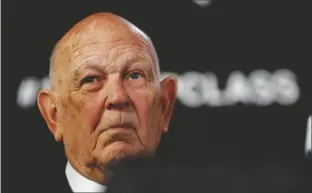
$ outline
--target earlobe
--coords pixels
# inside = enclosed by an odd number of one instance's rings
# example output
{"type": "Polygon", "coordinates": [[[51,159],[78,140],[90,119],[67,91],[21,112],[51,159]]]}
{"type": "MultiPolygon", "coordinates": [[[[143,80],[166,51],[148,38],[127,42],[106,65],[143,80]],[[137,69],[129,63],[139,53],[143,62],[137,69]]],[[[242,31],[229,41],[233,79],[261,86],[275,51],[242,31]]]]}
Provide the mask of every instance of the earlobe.
{"type": "Polygon", "coordinates": [[[40,111],[49,129],[52,133],[54,136],[55,140],[59,142],[62,141],[62,132],[61,128],[58,128],[57,121],[57,114],[56,101],[55,97],[51,91],[47,90],[40,90],[37,96],[37,103],[40,111]]]}
{"type": "Polygon", "coordinates": [[[163,128],[163,132],[167,132],[168,130],[169,123],[171,119],[177,95],[177,81],[175,77],[171,76],[170,76],[166,78],[161,82],[162,100],[162,109],[164,120],[163,118],[164,123],[163,128]]]}

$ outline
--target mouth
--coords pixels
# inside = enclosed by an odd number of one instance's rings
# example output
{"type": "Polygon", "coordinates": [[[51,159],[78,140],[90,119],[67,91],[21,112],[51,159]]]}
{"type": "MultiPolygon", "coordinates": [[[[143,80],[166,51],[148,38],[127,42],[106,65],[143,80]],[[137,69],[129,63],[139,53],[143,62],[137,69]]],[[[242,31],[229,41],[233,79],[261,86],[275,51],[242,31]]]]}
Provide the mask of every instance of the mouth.
{"type": "Polygon", "coordinates": [[[97,135],[101,135],[102,133],[109,132],[112,134],[115,133],[128,133],[130,131],[134,130],[135,128],[133,124],[127,123],[123,123],[121,124],[110,124],[106,127],[98,130],[98,131],[97,135]]]}
{"type": "Polygon", "coordinates": [[[133,129],[133,126],[131,124],[127,124],[126,123],[122,124],[116,124],[111,126],[106,130],[117,130],[115,129],[120,130],[124,130],[133,129]]]}

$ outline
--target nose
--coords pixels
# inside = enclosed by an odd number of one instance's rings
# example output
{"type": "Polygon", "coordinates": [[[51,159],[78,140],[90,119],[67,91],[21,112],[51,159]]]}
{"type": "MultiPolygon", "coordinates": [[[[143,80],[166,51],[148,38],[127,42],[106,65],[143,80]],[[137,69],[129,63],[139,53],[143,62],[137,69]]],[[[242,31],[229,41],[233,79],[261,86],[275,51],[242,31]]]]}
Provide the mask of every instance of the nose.
{"type": "Polygon", "coordinates": [[[106,109],[113,110],[122,110],[130,106],[130,100],[126,90],[120,77],[114,77],[114,79],[110,79],[112,80],[108,83],[109,85],[107,88],[108,94],[106,104],[106,109]]]}

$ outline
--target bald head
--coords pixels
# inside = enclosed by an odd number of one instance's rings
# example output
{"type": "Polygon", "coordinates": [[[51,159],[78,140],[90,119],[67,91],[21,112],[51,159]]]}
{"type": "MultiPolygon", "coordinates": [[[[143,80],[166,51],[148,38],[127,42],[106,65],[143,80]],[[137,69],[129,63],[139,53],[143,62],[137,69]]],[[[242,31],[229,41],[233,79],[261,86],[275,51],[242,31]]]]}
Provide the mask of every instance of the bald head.
{"type": "Polygon", "coordinates": [[[50,61],[50,77],[52,89],[62,82],[61,71],[66,71],[66,69],[80,54],[79,50],[84,47],[99,44],[106,44],[107,48],[110,49],[114,47],[113,42],[132,41],[133,43],[140,42],[140,45],[146,48],[151,57],[156,75],[158,78],[160,72],[157,54],[150,38],[144,32],[128,21],[121,17],[111,13],[95,13],[83,19],[75,25],[58,41],[53,50],[50,61]]]}

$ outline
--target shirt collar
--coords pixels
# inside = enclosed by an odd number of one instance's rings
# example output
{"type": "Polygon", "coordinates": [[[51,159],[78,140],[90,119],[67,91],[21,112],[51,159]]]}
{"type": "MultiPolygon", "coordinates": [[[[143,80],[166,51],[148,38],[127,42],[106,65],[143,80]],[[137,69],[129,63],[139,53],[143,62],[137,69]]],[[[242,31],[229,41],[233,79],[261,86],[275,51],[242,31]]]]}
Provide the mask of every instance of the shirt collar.
{"type": "Polygon", "coordinates": [[[107,188],[107,187],[101,184],[95,182],[85,177],[76,171],[68,161],[67,163],[65,173],[70,186],[73,192],[105,192],[107,188]]]}

